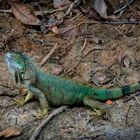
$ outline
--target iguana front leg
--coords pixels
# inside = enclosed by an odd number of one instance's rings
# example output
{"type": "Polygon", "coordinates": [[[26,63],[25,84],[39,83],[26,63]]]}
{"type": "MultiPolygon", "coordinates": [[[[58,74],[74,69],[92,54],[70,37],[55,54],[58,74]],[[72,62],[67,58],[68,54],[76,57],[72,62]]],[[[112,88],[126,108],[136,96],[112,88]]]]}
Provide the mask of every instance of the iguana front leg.
{"type": "MultiPolygon", "coordinates": [[[[25,85],[29,92],[29,93],[31,93],[36,96],[39,100],[41,107],[42,110],[41,111],[38,115],[38,116],[42,117],[48,114],[48,102],[43,92],[37,88],[33,86],[33,85],[28,82],[26,82],[25,85]]],[[[23,102],[27,102],[30,98],[29,97],[33,96],[30,94],[28,95],[27,94],[25,101],[23,102]]]]}
{"type": "Polygon", "coordinates": [[[27,97],[22,97],[19,99],[13,99],[16,103],[18,106],[22,106],[32,99],[34,95],[34,94],[29,91],[28,92],[26,96],[27,97]]]}
{"type": "Polygon", "coordinates": [[[27,103],[29,101],[33,98],[33,93],[29,91],[28,92],[23,102],[23,104],[27,103]]]}

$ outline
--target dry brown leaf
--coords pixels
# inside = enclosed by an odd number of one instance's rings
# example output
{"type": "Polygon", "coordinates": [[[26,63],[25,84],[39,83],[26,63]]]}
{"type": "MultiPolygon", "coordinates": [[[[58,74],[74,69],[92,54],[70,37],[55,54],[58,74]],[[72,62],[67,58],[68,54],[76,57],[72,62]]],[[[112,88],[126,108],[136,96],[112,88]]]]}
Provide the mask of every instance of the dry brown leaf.
{"type": "Polygon", "coordinates": [[[60,34],[60,32],[57,26],[54,26],[50,29],[56,34],[60,34]]]}
{"type": "Polygon", "coordinates": [[[4,130],[0,132],[0,137],[3,137],[8,138],[13,136],[17,136],[21,134],[22,130],[21,128],[17,127],[9,127],[4,130]]]}
{"type": "Polygon", "coordinates": [[[107,14],[107,6],[104,0],[91,0],[93,1],[92,4],[92,8],[96,10],[97,13],[103,18],[107,18],[108,17],[107,14]]]}
{"type": "Polygon", "coordinates": [[[107,0],[91,0],[91,5],[89,10],[87,14],[86,14],[88,18],[95,20],[101,20],[102,18],[105,19],[113,19],[113,20],[117,18],[117,17],[113,15],[114,10],[112,4],[107,0]],[[108,16],[109,15],[111,16],[108,16]]]}
{"type": "Polygon", "coordinates": [[[29,25],[40,25],[40,21],[31,11],[25,4],[21,4],[16,2],[11,2],[11,8],[13,13],[15,17],[21,21],[23,23],[29,25]]]}

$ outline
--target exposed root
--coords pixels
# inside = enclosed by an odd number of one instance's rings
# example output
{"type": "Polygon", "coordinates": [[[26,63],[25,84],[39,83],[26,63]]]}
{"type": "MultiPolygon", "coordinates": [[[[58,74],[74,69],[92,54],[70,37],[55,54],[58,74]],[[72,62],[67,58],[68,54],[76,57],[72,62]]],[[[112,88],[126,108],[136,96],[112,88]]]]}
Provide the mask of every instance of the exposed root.
{"type": "Polygon", "coordinates": [[[45,126],[45,124],[46,126],[48,122],[55,116],[64,111],[67,107],[68,106],[62,106],[60,107],[55,110],[50,114],[48,116],[41,124],[41,125],[38,126],[33,133],[30,139],[28,140],[36,140],[42,130],[45,126]]]}

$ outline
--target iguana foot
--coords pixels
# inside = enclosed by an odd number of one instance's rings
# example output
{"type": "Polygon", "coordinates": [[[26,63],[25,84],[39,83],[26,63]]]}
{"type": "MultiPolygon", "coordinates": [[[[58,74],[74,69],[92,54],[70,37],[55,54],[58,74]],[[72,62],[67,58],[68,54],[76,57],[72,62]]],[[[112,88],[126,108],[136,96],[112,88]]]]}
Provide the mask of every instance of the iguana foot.
{"type": "Polygon", "coordinates": [[[91,117],[95,118],[94,119],[94,121],[100,119],[102,119],[109,120],[110,116],[110,114],[108,110],[109,109],[98,110],[100,109],[94,109],[94,110],[91,115],[91,117]]]}
{"type": "Polygon", "coordinates": [[[20,97],[19,99],[15,99],[13,98],[14,101],[17,106],[23,106],[24,105],[24,101],[25,101],[24,97],[20,97]]]}
{"type": "Polygon", "coordinates": [[[48,109],[46,108],[44,109],[38,109],[37,114],[35,116],[38,118],[44,118],[48,116],[48,109]]]}
{"type": "Polygon", "coordinates": [[[94,109],[93,115],[100,118],[101,117],[105,114],[106,114],[106,110],[104,109],[99,110],[101,109],[94,109]]]}

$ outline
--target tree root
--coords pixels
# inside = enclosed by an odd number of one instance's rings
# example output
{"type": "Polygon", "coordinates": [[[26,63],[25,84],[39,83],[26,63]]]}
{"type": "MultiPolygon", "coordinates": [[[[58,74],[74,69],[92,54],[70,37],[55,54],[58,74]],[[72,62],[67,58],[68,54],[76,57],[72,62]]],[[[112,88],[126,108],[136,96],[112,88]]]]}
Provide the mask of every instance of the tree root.
{"type": "Polygon", "coordinates": [[[55,116],[64,111],[67,107],[68,106],[62,106],[60,107],[55,110],[50,114],[48,116],[41,124],[41,125],[38,126],[33,133],[30,139],[28,140],[36,140],[39,135],[41,131],[50,120],[55,116]]]}

